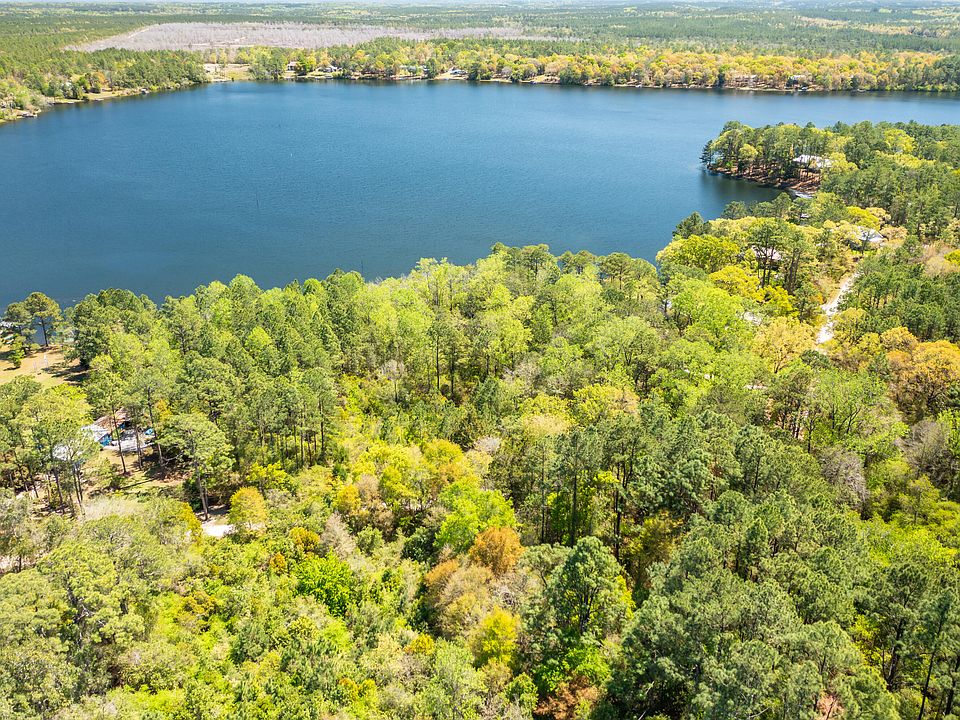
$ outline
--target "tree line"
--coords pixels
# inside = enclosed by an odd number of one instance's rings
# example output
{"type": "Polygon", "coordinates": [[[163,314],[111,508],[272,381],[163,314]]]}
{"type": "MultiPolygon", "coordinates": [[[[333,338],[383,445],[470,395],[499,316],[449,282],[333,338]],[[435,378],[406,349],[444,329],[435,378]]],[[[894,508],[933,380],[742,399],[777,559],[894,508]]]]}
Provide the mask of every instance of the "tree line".
{"type": "MultiPolygon", "coordinates": [[[[960,88],[960,65],[955,57],[928,53],[884,53],[870,52],[805,54],[734,49],[688,49],[659,45],[616,44],[563,40],[511,40],[477,39],[415,41],[384,38],[354,45],[314,50],[284,50],[276,48],[250,48],[235,55],[237,60],[249,64],[257,78],[280,77],[293,62],[299,75],[324,74],[391,79],[406,77],[434,78],[455,68],[472,80],[544,81],[578,85],[631,85],[645,87],[740,88],[795,90],[916,90],[954,91],[960,88]]],[[[207,55],[209,62],[226,62],[231,54],[221,51],[207,55]]]]}

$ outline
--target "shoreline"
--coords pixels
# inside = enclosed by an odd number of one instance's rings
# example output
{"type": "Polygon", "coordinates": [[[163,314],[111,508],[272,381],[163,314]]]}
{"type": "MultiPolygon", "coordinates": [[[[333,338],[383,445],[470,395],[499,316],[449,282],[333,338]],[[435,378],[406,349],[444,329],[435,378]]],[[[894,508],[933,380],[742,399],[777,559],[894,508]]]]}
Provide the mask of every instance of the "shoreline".
{"type": "Polygon", "coordinates": [[[730,93],[766,93],[788,95],[812,95],[829,96],[904,93],[919,95],[955,95],[960,99],[960,91],[908,89],[862,89],[858,90],[846,89],[832,90],[817,86],[808,86],[791,88],[766,85],[748,86],[726,86],[673,83],[664,85],[636,82],[608,84],[592,80],[581,83],[563,83],[556,75],[542,75],[520,80],[504,77],[471,79],[466,75],[451,75],[449,71],[433,77],[422,75],[400,75],[387,77],[371,74],[356,73],[348,75],[329,73],[320,73],[297,75],[291,71],[286,71],[282,76],[275,79],[256,80],[250,77],[217,79],[210,82],[220,82],[231,80],[266,82],[295,81],[293,82],[336,80],[354,82],[379,82],[386,83],[450,81],[520,85],[551,85],[575,88],[608,88],[642,90],[673,90],[730,93]]]}
{"type": "Polygon", "coordinates": [[[721,175],[736,180],[748,182],[758,186],[780,189],[785,191],[796,197],[809,198],[819,191],[821,178],[819,174],[807,179],[773,180],[767,177],[738,172],[721,168],[713,168],[705,166],[706,171],[712,174],[721,175]]]}
{"type": "MultiPolygon", "coordinates": [[[[621,90],[680,91],[725,93],[764,93],[788,95],[859,95],[901,93],[916,95],[960,95],[956,92],[920,90],[829,90],[821,88],[727,87],[681,84],[660,85],[635,83],[621,83],[607,84],[591,81],[583,83],[562,83],[557,76],[542,76],[521,80],[506,78],[471,79],[464,75],[452,75],[448,72],[431,78],[424,75],[382,77],[374,75],[313,74],[300,76],[288,71],[276,79],[256,79],[249,75],[249,66],[234,66],[231,77],[218,76],[205,62],[207,77],[206,82],[184,82],[172,87],[145,87],[114,89],[88,94],[82,99],[44,97],[42,106],[34,110],[21,110],[9,118],[0,117],[0,126],[22,120],[36,118],[53,106],[75,105],[170,92],[229,82],[320,82],[333,81],[359,83],[457,82],[527,86],[540,85],[575,88],[608,88],[621,90]]],[[[779,183],[767,182],[725,170],[707,168],[708,171],[751,182],[766,187],[774,187],[803,195],[815,192],[817,188],[807,189],[802,181],[795,183],[779,183]]]]}
{"type": "Polygon", "coordinates": [[[159,93],[171,92],[199,87],[209,83],[184,83],[175,87],[167,88],[148,88],[142,87],[105,90],[98,93],[89,93],[82,99],[66,98],[54,98],[44,97],[42,105],[35,110],[19,110],[13,116],[5,118],[0,117],[0,128],[4,125],[27,119],[35,119],[51,108],[63,106],[80,106],[90,103],[106,102],[112,100],[146,96],[159,93]]]}

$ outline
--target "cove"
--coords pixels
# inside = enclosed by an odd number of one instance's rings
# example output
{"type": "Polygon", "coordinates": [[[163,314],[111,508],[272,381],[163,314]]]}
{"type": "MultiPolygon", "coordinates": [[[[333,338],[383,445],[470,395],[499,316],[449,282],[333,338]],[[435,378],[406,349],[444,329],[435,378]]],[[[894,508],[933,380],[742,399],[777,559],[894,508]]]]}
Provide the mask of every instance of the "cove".
{"type": "Polygon", "coordinates": [[[694,210],[713,218],[732,200],[750,202],[771,198],[775,191],[704,173],[699,162],[700,148],[731,118],[753,125],[784,121],[822,125],[863,120],[916,121],[933,124],[959,121],[960,101],[956,95],[898,94],[788,94],[451,83],[314,83],[223,83],[167,94],[52,109],[37,119],[0,125],[0,307],[38,289],[68,305],[103,287],[125,287],[160,300],[190,291],[199,284],[247,273],[264,287],[325,275],[339,267],[372,278],[405,273],[422,257],[444,257],[464,263],[486,254],[491,245],[547,243],[555,253],[583,249],[602,254],[621,251],[652,260],[678,221],[694,210]]]}

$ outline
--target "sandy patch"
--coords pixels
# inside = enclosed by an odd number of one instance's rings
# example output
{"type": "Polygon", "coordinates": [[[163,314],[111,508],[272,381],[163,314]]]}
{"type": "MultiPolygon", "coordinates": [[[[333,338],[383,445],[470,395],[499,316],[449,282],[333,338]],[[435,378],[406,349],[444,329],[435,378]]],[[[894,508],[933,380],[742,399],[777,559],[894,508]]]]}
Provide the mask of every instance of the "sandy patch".
{"type": "Polygon", "coordinates": [[[31,377],[45,387],[50,387],[64,382],[75,381],[79,379],[79,362],[75,360],[66,360],[60,348],[52,347],[27,355],[23,360],[19,368],[15,368],[8,358],[9,348],[0,346],[0,384],[8,382],[19,376],[27,376],[31,377]]]}
{"type": "Polygon", "coordinates": [[[201,523],[203,533],[209,537],[220,538],[224,537],[233,531],[233,525],[225,522],[225,518],[212,518],[211,520],[201,523]]]}

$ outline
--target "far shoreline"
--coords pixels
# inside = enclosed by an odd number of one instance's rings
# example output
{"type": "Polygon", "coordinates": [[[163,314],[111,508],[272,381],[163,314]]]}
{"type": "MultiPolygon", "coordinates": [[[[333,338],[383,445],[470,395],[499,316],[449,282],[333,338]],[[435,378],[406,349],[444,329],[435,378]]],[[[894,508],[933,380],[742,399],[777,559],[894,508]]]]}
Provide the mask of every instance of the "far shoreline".
{"type": "Polygon", "coordinates": [[[206,65],[207,77],[206,82],[185,82],[175,87],[153,88],[141,87],[106,90],[99,93],[88,93],[83,99],[45,98],[46,104],[34,111],[20,111],[18,115],[0,120],[0,127],[21,120],[38,118],[44,111],[63,106],[78,106],[121,99],[138,98],[200,88],[210,85],[235,82],[246,83],[285,83],[330,82],[389,85],[411,83],[457,83],[529,86],[542,86],[589,89],[607,89],[623,91],[660,91],[699,92],[723,94],[765,94],[803,96],[914,95],[926,97],[941,97],[951,100],[960,100],[960,91],[855,89],[831,90],[818,88],[736,87],[724,87],[676,84],[668,85],[645,85],[637,83],[602,84],[597,82],[575,83],[561,83],[557,77],[544,76],[518,81],[506,78],[472,79],[465,76],[451,76],[449,72],[432,78],[420,75],[381,77],[360,74],[349,76],[331,74],[301,76],[288,72],[275,79],[258,79],[249,75],[249,66],[237,66],[232,77],[219,77],[213,74],[206,65]]]}

